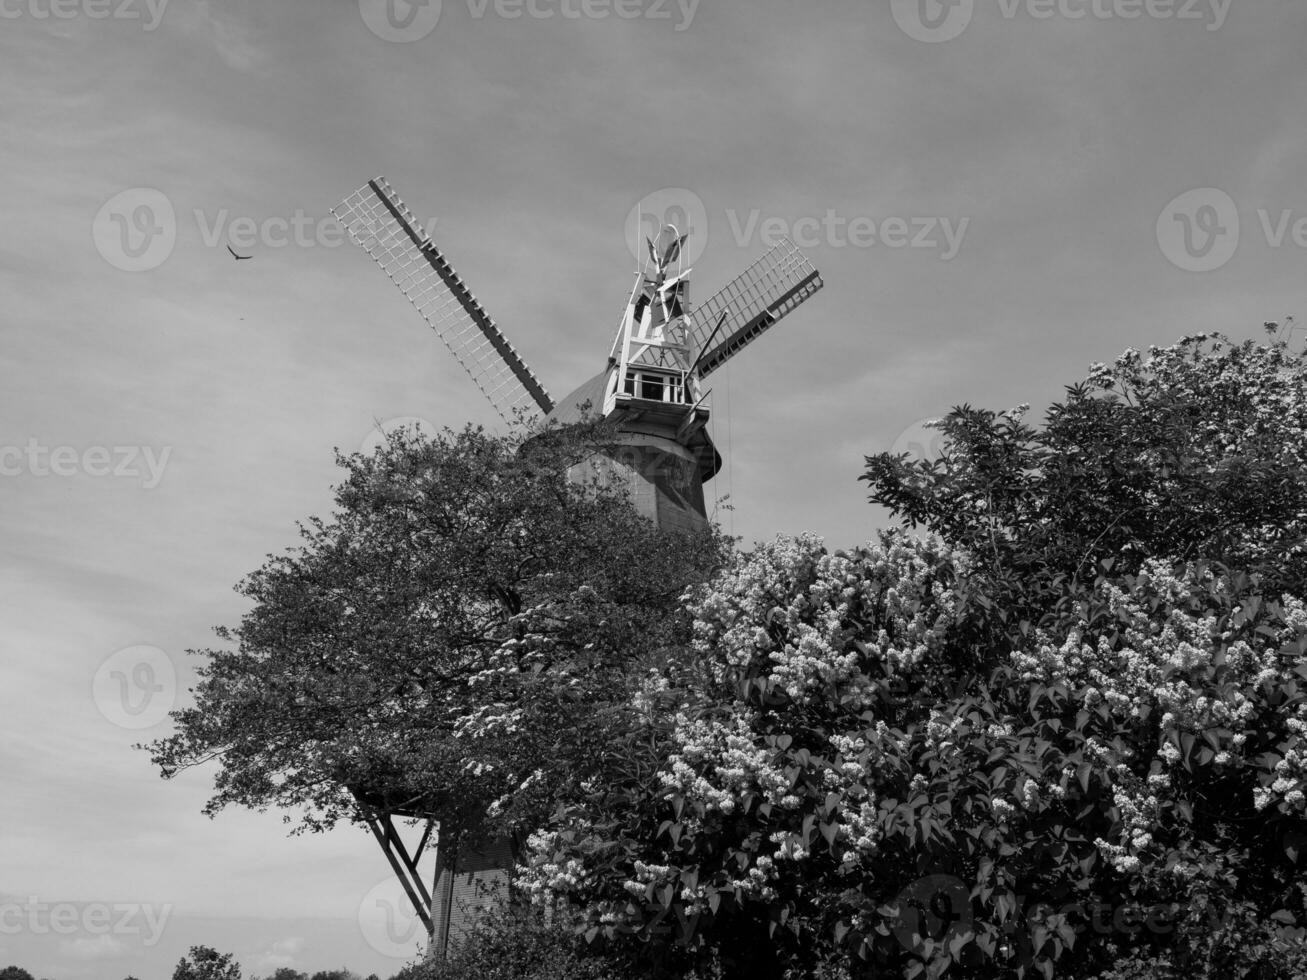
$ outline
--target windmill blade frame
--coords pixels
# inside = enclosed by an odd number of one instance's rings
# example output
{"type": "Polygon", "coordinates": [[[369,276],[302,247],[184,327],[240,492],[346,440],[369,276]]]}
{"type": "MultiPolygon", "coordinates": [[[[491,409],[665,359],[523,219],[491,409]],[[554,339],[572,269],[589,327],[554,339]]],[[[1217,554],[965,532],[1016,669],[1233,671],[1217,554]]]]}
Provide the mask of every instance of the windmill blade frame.
{"type": "Polygon", "coordinates": [[[512,423],[520,411],[531,412],[533,408],[547,414],[555,407],[551,396],[474,296],[384,177],[378,176],[348,196],[331,211],[346,229],[349,239],[369,254],[422,316],[506,422],[512,423]]]}
{"type": "Polygon", "coordinates": [[[696,369],[700,377],[705,377],[816,293],[824,284],[815,267],[790,239],[785,238],[742,273],[706,301],[696,307],[691,315],[690,339],[692,350],[696,351],[696,369]]]}

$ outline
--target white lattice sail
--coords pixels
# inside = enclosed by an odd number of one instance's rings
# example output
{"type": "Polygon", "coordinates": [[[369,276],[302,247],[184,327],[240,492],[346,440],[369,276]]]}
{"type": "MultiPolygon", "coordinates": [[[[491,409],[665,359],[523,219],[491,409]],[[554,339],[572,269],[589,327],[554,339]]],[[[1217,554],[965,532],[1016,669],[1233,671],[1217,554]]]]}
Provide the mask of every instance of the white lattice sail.
{"type": "Polygon", "coordinates": [[[512,422],[519,410],[549,412],[554,406],[549,394],[466,286],[383,176],[377,177],[350,195],[331,211],[344,226],[351,240],[364,249],[403,293],[449,349],[505,421],[512,422]]]}
{"type": "Polygon", "coordinates": [[[691,348],[696,352],[699,377],[706,376],[817,292],[823,285],[820,275],[809,261],[787,237],[720,291],[695,308],[691,316],[691,348]]]}

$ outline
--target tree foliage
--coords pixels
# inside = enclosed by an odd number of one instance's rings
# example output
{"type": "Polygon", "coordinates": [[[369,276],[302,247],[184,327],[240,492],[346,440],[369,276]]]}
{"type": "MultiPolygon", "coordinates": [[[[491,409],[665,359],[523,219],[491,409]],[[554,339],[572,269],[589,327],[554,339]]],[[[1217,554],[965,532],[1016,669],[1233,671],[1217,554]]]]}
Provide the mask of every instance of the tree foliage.
{"type": "Polygon", "coordinates": [[[1118,571],[1135,571],[1150,557],[1214,561],[1262,577],[1263,589],[1307,593],[1307,418],[1307,360],[1282,342],[1234,344],[1221,335],[1194,335],[1168,348],[1126,351],[1111,365],[1095,365],[1085,380],[1068,388],[1065,401],[1052,405],[1040,430],[1024,423],[1025,406],[1004,413],[959,406],[938,422],[946,451],[936,460],[917,460],[884,454],[866,459],[871,496],[909,526],[922,527],[951,544],[967,547],[987,568],[995,597],[1014,615],[1059,594],[1062,578],[1092,582],[1101,561],[1110,560],[1118,571]]]}
{"type": "Polygon", "coordinates": [[[173,973],[172,980],[241,980],[241,971],[232,954],[219,952],[211,947],[196,944],[190,948],[188,955],[180,960],[173,973]]]}
{"type": "Polygon", "coordinates": [[[212,759],[218,766],[209,814],[229,805],[298,809],[301,829],[323,829],[358,815],[358,802],[438,813],[445,841],[533,825],[557,796],[626,766],[607,733],[629,715],[631,679],[675,649],[685,621],[678,613],[681,592],[710,575],[725,544],[714,532],[693,536],[664,534],[635,512],[622,487],[567,480],[612,438],[602,424],[536,433],[523,447],[473,428],[428,439],[410,432],[397,432],[375,456],[339,457],[346,476],[335,492],[336,513],[302,526],[303,546],[270,560],[237,588],[253,605],[238,627],[217,632],[236,649],[206,650],[194,706],[174,713],[176,733],[148,747],[165,777],[212,759]]]}

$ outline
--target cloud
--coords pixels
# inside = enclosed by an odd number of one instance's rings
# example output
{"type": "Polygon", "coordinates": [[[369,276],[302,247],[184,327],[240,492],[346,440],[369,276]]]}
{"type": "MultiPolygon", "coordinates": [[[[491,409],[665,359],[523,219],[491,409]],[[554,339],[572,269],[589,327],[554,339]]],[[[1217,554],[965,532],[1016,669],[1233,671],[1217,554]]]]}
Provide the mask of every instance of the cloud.
{"type": "Polygon", "coordinates": [[[102,934],[94,937],[82,937],[72,940],[65,940],[60,943],[60,950],[63,955],[76,960],[91,961],[120,957],[129,951],[127,944],[108,934],[102,934]]]}
{"type": "Polygon", "coordinates": [[[179,30],[188,35],[208,41],[227,67],[240,72],[251,72],[261,69],[266,61],[265,51],[253,42],[255,30],[250,15],[251,8],[246,4],[238,14],[207,0],[195,0],[184,13],[177,11],[175,22],[179,30]]]}
{"type": "Polygon", "coordinates": [[[295,965],[297,956],[303,948],[304,942],[303,937],[290,937],[273,942],[269,949],[260,953],[254,962],[254,971],[258,973],[270,973],[282,967],[291,967],[295,965]]]}

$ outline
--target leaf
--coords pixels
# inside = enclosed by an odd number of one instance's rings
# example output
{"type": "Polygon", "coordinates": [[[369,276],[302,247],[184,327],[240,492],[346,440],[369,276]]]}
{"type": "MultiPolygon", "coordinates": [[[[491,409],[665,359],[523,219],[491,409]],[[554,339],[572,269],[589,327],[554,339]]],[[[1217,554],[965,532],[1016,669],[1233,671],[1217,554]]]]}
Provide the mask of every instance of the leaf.
{"type": "Polygon", "coordinates": [[[1083,763],[1077,769],[1077,778],[1080,784],[1083,794],[1088,794],[1089,788],[1089,781],[1092,770],[1092,765],[1088,763],[1083,763]]]}
{"type": "Polygon", "coordinates": [[[1290,830],[1285,834],[1284,849],[1286,854],[1292,862],[1297,863],[1307,842],[1307,834],[1294,830],[1290,830]]]}

